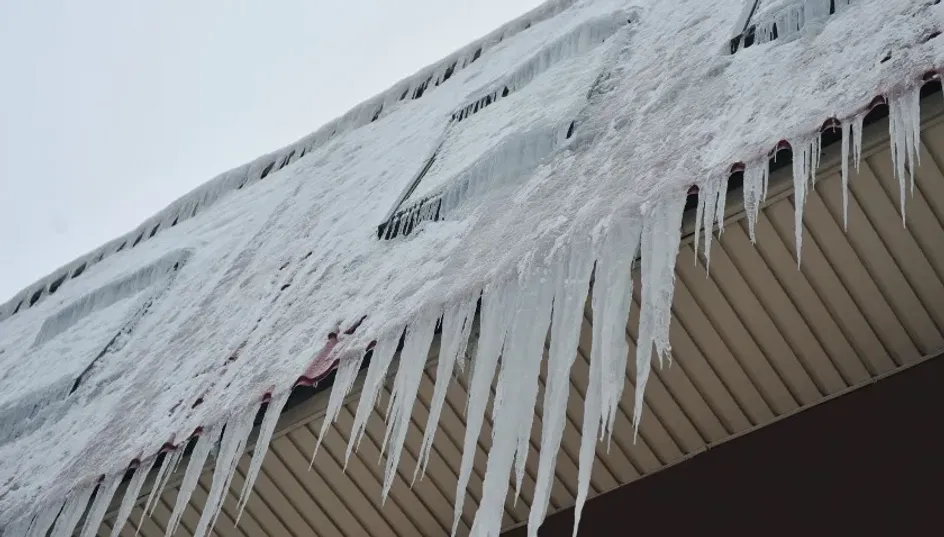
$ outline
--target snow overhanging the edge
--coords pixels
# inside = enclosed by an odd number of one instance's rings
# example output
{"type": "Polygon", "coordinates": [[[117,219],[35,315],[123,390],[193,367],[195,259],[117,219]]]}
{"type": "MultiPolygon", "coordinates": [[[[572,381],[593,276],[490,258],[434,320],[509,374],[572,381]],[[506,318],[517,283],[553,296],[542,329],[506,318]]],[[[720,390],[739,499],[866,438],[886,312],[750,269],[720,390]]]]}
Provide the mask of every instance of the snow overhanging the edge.
{"type": "MultiPolygon", "coordinates": [[[[252,387],[272,396],[251,466],[257,472],[278,415],[297,376],[317,376],[339,360],[339,372],[327,413],[332,418],[353,382],[365,349],[376,340],[351,439],[352,450],[405,332],[388,413],[386,493],[396,468],[420,370],[425,367],[436,323],[442,317],[440,378],[446,380],[468,346],[475,302],[481,295],[480,328],[471,365],[467,433],[455,513],[461,512],[473,451],[467,447],[479,434],[489,390],[496,375],[495,423],[482,500],[472,528],[475,535],[498,536],[509,475],[520,485],[538,391],[537,382],[547,334],[551,336],[541,446],[558,446],[564,416],[559,387],[569,375],[590,278],[594,275],[591,393],[585,406],[577,511],[586,498],[595,441],[611,433],[614,405],[619,401],[627,351],[622,333],[632,300],[631,277],[638,247],[642,278],[635,427],[640,427],[642,395],[655,350],[660,363],[670,358],[668,334],[680,224],[688,186],[700,187],[696,236],[708,258],[714,229],[721,229],[729,165],[745,156],[745,204],[751,229],[767,191],[767,149],[781,137],[793,147],[797,223],[801,222],[805,193],[814,186],[820,151],[818,128],[827,118],[838,118],[842,133],[843,181],[861,154],[862,116],[875,93],[889,97],[891,148],[904,202],[917,161],[920,83],[927,70],[941,70],[944,47],[927,36],[941,28],[941,8],[928,2],[860,0],[811,34],[792,42],[742,51],[733,59],[719,54],[727,36],[715,33],[740,15],[740,1],[722,2],[654,2],[644,7],[639,30],[612,45],[611,90],[583,114],[588,133],[558,151],[557,158],[538,167],[512,195],[483,200],[488,216],[424,227],[419,236],[393,242],[384,253],[408,264],[422,282],[398,288],[385,274],[356,282],[367,291],[386,289],[379,309],[368,309],[363,299],[347,296],[356,308],[333,314],[327,303],[283,303],[266,292],[251,296],[261,305],[252,311],[280,319],[260,319],[259,337],[242,338],[250,323],[221,329],[217,341],[236,341],[239,346],[215,348],[211,356],[232,353],[250,380],[236,386],[243,392],[252,387]],[[253,358],[264,351],[262,334],[286,338],[274,355],[316,355],[313,361],[288,360],[271,365],[265,374],[248,374],[253,358]],[[375,311],[351,334],[337,334],[327,344],[294,328],[314,310],[324,318],[301,329],[323,335],[329,326],[348,328],[366,311],[375,311]],[[809,80],[792,80],[789,93],[775,88],[785,66],[810,74],[809,80]],[[827,58],[840,42],[847,64],[835,65],[827,58]],[[861,66],[880,61],[888,51],[892,59],[864,73],[861,66]],[[414,251],[439,246],[442,256],[424,256],[414,251]],[[482,261],[463,271],[456,268],[477,255],[482,261]],[[717,43],[717,51],[707,52],[702,42],[717,43]],[[667,139],[658,128],[668,128],[675,138],[667,139]]],[[[71,536],[90,500],[93,504],[82,533],[97,531],[97,515],[125,469],[107,461],[131,446],[101,455],[89,445],[85,452],[93,464],[64,476],[72,491],[2,500],[5,534],[71,536]],[[96,490],[96,473],[107,472],[96,490]]],[[[222,388],[223,381],[240,378],[232,371],[191,391],[209,401],[176,424],[176,432],[202,426],[184,480],[186,490],[212,450],[218,445],[210,499],[220,497],[245,446],[258,405],[250,397],[222,388]]],[[[295,206],[280,197],[268,206],[272,216],[253,223],[256,234],[241,240],[229,264],[219,269],[208,297],[227,293],[240,276],[252,272],[254,259],[241,253],[284,233],[307,232],[288,247],[299,247],[336,229],[329,223],[308,219],[294,227],[277,217],[295,206]]],[[[356,258],[329,256],[316,266],[302,265],[298,258],[270,260],[292,274],[276,276],[270,287],[320,292],[358,267],[356,258]]],[[[557,449],[542,449],[529,533],[533,536],[544,517],[557,449]]],[[[197,251],[177,284],[192,290],[202,282],[186,275],[200,256],[197,251]]],[[[187,442],[179,442],[161,472],[171,472],[187,442]]],[[[215,500],[199,525],[205,531],[217,515],[215,500]]],[[[150,470],[156,449],[142,455],[138,472],[150,470]]],[[[432,130],[437,121],[416,119],[411,126],[432,130]]],[[[418,149],[433,141],[434,133],[421,140],[403,142],[418,149]]],[[[327,191],[335,204],[350,201],[341,191],[327,191]]],[[[390,201],[398,190],[392,186],[377,196],[390,201]]],[[[436,427],[428,426],[424,446],[431,442],[436,427]]],[[[443,111],[454,110],[457,100],[442,104],[443,111]]],[[[339,248],[351,239],[325,243],[339,248]]],[[[378,201],[372,216],[386,209],[378,201]]],[[[370,257],[376,249],[353,254],[370,257]]]]}

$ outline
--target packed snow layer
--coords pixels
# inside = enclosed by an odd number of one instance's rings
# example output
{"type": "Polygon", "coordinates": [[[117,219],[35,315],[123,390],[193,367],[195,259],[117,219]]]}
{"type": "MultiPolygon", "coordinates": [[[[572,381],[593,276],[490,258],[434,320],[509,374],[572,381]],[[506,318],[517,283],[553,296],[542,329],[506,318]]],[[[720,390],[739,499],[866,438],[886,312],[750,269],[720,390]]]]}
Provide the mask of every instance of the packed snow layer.
{"type": "MultiPolygon", "coordinates": [[[[722,213],[728,172],[734,162],[745,162],[749,210],[763,202],[767,152],[782,138],[794,146],[797,196],[815,185],[819,128],[828,117],[841,119],[844,155],[857,155],[862,112],[876,94],[889,95],[895,164],[904,192],[915,157],[918,85],[924,72],[943,68],[942,7],[929,0],[859,0],[791,39],[728,53],[729,31],[743,14],[743,0],[586,0],[549,3],[370,101],[301,142],[213,181],[125,237],[62,269],[79,276],[59,281],[59,271],[18,295],[0,311],[0,389],[7,408],[59,401],[40,424],[0,445],[0,529],[19,535],[71,535],[91,499],[94,516],[131,460],[142,459],[145,473],[165,441],[179,446],[161,467],[165,477],[179,461],[185,439],[201,430],[192,460],[215,459],[213,503],[246,443],[247,417],[270,391],[279,409],[299,375],[314,379],[340,360],[337,402],[350,389],[363,351],[376,342],[361,401],[368,410],[387,369],[397,368],[388,432],[388,476],[397,463],[404,416],[413,405],[416,368],[424,367],[432,329],[441,315],[449,362],[463,364],[471,304],[482,293],[481,327],[472,362],[467,441],[478,436],[491,383],[498,375],[495,430],[482,503],[473,526],[478,535],[497,535],[510,475],[520,476],[537,397],[537,377],[549,329],[553,378],[561,378],[571,357],[574,307],[586,291],[589,266],[610,288],[594,287],[591,381],[600,391],[586,409],[579,497],[585,499],[593,443],[612,428],[612,405],[619,400],[626,350],[614,335],[628,312],[633,255],[638,244],[642,277],[637,393],[640,398],[652,358],[668,359],[668,315],[684,197],[691,184],[700,186],[699,214],[705,250],[722,213]],[[494,186],[468,193],[465,210],[390,241],[377,241],[376,230],[439,143],[450,146],[441,177],[455,177],[491,158],[476,179],[494,186]],[[495,89],[494,83],[527,66],[529,84],[459,123],[455,140],[446,128],[456,111],[495,89]],[[493,133],[531,148],[548,132],[534,125],[565,125],[574,121],[578,128],[537,160],[494,150],[493,133]],[[72,311],[105,316],[123,337],[114,347],[72,311]],[[151,268],[177,252],[188,252],[169,279],[152,279],[151,268]],[[61,389],[96,349],[104,352],[72,394],[61,389]],[[525,60],[570,39],[596,45],[548,53],[547,65],[525,60]],[[608,38],[596,42],[574,34],[597,32],[596,20],[622,21],[608,38]],[[98,290],[106,298],[97,309],[80,305],[98,290]],[[399,361],[394,352],[405,330],[406,338],[399,361]]],[[[559,434],[560,404],[546,404],[542,444],[555,445],[559,434]]],[[[460,503],[471,462],[467,456],[460,470],[460,503]]],[[[544,517],[543,505],[530,517],[532,535],[544,517]]],[[[270,435],[277,413],[270,410],[263,425],[270,435]]],[[[553,466],[553,450],[547,450],[540,467],[553,466]]],[[[548,479],[539,479],[538,499],[545,496],[548,479]]],[[[355,430],[364,421],[359,407],[355,430]]],[[[201,533],[217,514],[210,512],[201,533]]]]}

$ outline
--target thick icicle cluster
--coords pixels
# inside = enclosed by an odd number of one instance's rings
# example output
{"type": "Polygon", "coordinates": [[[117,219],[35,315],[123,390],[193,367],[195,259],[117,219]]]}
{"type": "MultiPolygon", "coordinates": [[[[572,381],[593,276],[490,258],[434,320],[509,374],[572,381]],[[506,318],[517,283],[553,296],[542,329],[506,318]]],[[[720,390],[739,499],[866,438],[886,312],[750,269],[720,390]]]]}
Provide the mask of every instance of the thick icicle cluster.
{"type": "MultiPolygon", "coordinates": [[[[580,449],[576,525],[587,497],[596,441],[608,438],[621,396],[628,352],[624,328],[633,299],[632,276],[638,251],[641,259],[641,309],[636,361],[637,373],[633,422],[638,433],[653,351],[661,362],[670,357],[669,330],[674,283],[674,266],[679,247],[684,198],[680,196],[658,202],[644,215],[611,224],[604,239],[594,248],[577,244],[558,262],[506,283],[487,287],[482,295],[478,341],[472,368],[466,417],[467,427],[457,489],[453,531],[457,529],[491,388],[495,384],[492,416],[494,424],[481,502],[472,527],[473,536],[494,536],[500,534],[502,510],[511,476],[520,491],[534,413],[546,336],[550,333],[547,386],[544,393],[541,449],[534,501],[529,519],[529,535],[535,535],[545,516],[564,424],[570,371],[574,360],[590,274],[596,274],[592,301],[593,327],[590,373],[580,449]]],[[[390,406],[393,411],[386,442],[392,443],[384,494],[389,488],[404,437],[396,432],[416,396],[415,380],[426,364],[432,323],[428,318],[408,327],[390,406]]],[[[449,378],[469,336],[474,301],[467,299],[447,308],[442,318],[443,335],[436,385],[423,450],[428,453],[449,378]]],[[[906,174],[912,178],[919,145],[918,87],[890,100],[890,128],[896,172],[904,189],[906,174]]],[[[718,175],[700,183],[695,228],[696,248],[704,229],[704,254],[707,261],[715,228],[721,234],[726,213],[727,175],[718,175]]],[[[809,189],[815,188],[816,170],[820,164],[821,142],[818,136],[794,143],[793,170],[798,264],[802,245],[803,208],[809,189]]],[[[743,195],[750,236],[753,241],[758,213],[767,196],[770,170],[766,158],[745,165],[743,195]]],[[[373,408],[382,379],[393,360],[396,337],[387,339],[376,363],[371,364],[351,443],[362,434],[367,413],[373,408]]],[[[858,168],[862,153],[863,113],[841,122],[843,190],[848,188],[850,164],[858,168]]],[[[359,360],[343,366],[328,411],[332,420],[343,396],[349,392],[359,360]]]]}
{"type": "MultiPolygon", "coordinates": [[[[642,400],[653,350],[661,359],[669,355],[668,331],[684,195],[654,204],[648,214],[612,224],[601,244],[574,244],[555,261],[504,283],[487,286],[481,297],[478,340],[470,378],[463,456],[458,478],[453,531],[458,528],[478,441],[493,384],[492,417],[494,423],[481,502],[472,527],[473,535],[498,536],[510,477],[514,480],[517,495],[522,485],[539,388],[539,378],[549,333],[547,386],[543,395],[542,436],[534,503],[529,522],[532,536],[544,520],[565,421],[571,369],[574,363],[591,276],[596,266],[596,291],[593,298],[594,329],[591,376],[581,452],[579,506],[585,501],[598,430],[601,436],[609,436],[621,397],[627,357],[625,325],[632,300],[632,272],[637,252],[642,250],[643,286],[635,422],[638,427],[642,411],[642,400]]],[[[383,494],[387,494],[397,466],[420,378],[426,365],[438,316],[421,318],[406,328],[388,410],[384,450],[389,450],[383,494]]],[[[448,306],[442,314],[442,332],[437,377],[421,454],[414,476],[424,470],[450,378],[471,334],[476,297],[468,297],[448,306]]],[[[349,454],[364,433],[367,417],[374,411],[378,395],[395,355],[401,332],[394,331],[377,343],[366,376],[348,447],[349,454]]],[[[353,384],[362,359],[342,360],[321,435],[325,434],[353,384]]],[[[723,194],[716,189],[711,219],[724,210],[715,208],[723,194]]]]}
{"type": "MultiPolygon", "coordinates": [[[[622,392],[628,352],[624,329],[633,299],[632,276],[638,251],[641,266],[640,319],[636,358],[637,372],[633,424],[638,432],[653,351],[661,362],[670,356],[669,332],[675,268],[685,196],[677,195],[652,203],[646,213],[611,221],[600,241],[572,243],[547,266],[538,266],[512,280],[490,284],[482,292],[475,357],[472,363],[462,461],[458,477],[453,533],[457,528],[493,383],[496,391],[492,404],[493,430],[482,497],[472,528],[473,536],[499,536],[509,480],[513,475],[517,494],[522,484],[539,387],[541,365],[547,351],[547,384],[543,396],[542,436],[534,503],[529,519],[529,535],[535,536],[545,517],[566,415],[569,376],[576,354],[590,278],[595,277],[591,304],[593,323],[589,386],[585,406],[580,452],[575,532],[587,497],[596,442],[610,437],[622,392]]],[[[479,295],[473,293],[382,337],[373,350],[362,390],[347,451],[348,458],[361,439],[395,357],[399,361],[387,410],[387,428],[382,451],[387,454],[383,494],[385,498],[395,477],[414,402],[438,326],[442,327],[437,374],[428,422],[414,478],[424,472],[451,376],[470,342],[479,295]]],[[[253,428],[256,408],[251,406],[233,415],[226,423],[210,426],[196,438],[166,530],[172,536],[211,453],[216,453],[212,484],[195,535],[203,537],[211,531],[253,428]]],[[[77,487],[67,499],[55,501],[5,527],[3,536],[58,537],[95,535],[125,473],[105,475],[99,482],[77,487]]],[[[904,205],[907,177],[913,181],[920,147],[920,88],[916,87],[891,97],[889,125],[893,163],[904,205]]],[[[803,206],[810,188],[814,188],[821,154],[821,140],[817,136],[793,144],[793,175],[796,216],[797,262],[801,259],[803,206]]],[[[718,175],[700,183],[694,241],[704,229],[706,259],[715,227],[722,233],[728,178],[718,175]]],[[[285,391],[274,394],[264,415],[247,475],[238,500],[238,511],[242,513],[289,393],[285,391]]],[[[326,434],[357,380],[364,356],[356,352],[341,358],[320,437],[326,434]]],[[[757,215],[768,191],[769,169],[765,159],[745,165],[743,196],[752,240],[757,215]]],[[[863,114],[840,121],[843,195],[847,200],[850,164],[858,168],[862,153],[863,114]]],[[[138,465],[126,487],[111,536],[120,533],[157,458],[150,458],[138,465]]],[[[149,516],[183,457],[185,444],[166,452],[143,510],[149,516]]]]}
{"type": "Polygon", "coordinates": [[[702,228],[705,236],[704,253],[706,267],[710,267],[710,255],[714,224],[717,224],[719,237],[723,230],[728,180],[728,176],[724,174],[710,178],[699,186],[699,197],[696,211],[694,245],[697,253],[702,228]]]}
{"type": "Polygon", "coordinates": [[[914,175],[915,167],[920,164],[919,150],[920,140],[920,91],[915,89],[903,93],[889,101],[889,132],[891,139],[891,150],[893,167],[900,186],[900,204],[903,226],[905,222],[906,176],[910,177],[912,195],[914,191],[914,175]]]}

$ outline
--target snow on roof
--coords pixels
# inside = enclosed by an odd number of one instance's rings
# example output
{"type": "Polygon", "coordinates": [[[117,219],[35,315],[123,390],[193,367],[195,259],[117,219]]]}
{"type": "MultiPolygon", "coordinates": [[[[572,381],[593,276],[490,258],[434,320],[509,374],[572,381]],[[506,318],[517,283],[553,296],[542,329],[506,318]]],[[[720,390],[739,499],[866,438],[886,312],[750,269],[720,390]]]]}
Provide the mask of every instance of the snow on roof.
{"type": "MultiPolygon", "coordinates": [[[[150,470],[162,445],[173,451],[161,470],[165,475],[192,435],[197,437],[177,506],[185,506],[196,476],[219,441],[213,485],[200,529],[210,526],[262,399],[272,397],[262,429],[270,431],[295,381],[316,378],[340,363],[328,409],[331,418],[354,381],[366,348],[374,347],[354,430],[361,429],[405,331],[391,406],[387,490],[434,330],[442,316],[441,364],[447,374],[465,352],[472,317],[481,294],[480,328],[470,389],[468,441],[475,441],[496,367],[501,395],[485,488],[473,533],[497,536],[510,471],[521,477],[545,336],[550,326],[551,350],[536,498],[547,497],[566,396],[556,392],[575,354],[576,335],[592,269],[601,292],[593,297],[592,401],[586,408],[578,506],[584,502],[598,426],[606,430],[623,385],[609,373],[626,367],[623,330],[630,302],[629,275],[640,250],[642,279],[637,397],[642,397],[653,346],[660,358],[668,352],[668,323],[680,223],[687,190],[698,185],[706,254],[733,163],[745,168],[745,197],[750,214],[765,195],[768,152],[783,139],[794,147],[794,175],[799,201],[814,178],[821,126],[829,117],[840,120],[844,154],[856,156],[862,117],[877,94],[889,97],[895,165],[904,184],[916,158],[918,88],[924,75],[944,68],[943,9],[936,0],[804,0],[802,27],[776,40],[730,53],[729,43],[751,0],[560,0],[547,3],[361,105],[296,143],[222,175],[185,196],[134,230],[25,289],[0,309],[0,524],[4,535],[71,535],[92,498],[83,536],[93,534],[130,462],[141,461],[136,476],[150,470]],[[377,229],[400,203],[437,198],[437,213],[411,212],[408,233],[378,241],[377,229]],[[433,156],[427,176],[409,190],[433,156]]],[[[536,530],[547,506],[536,500],[530,524],[536,530]]],[[[472,461],[463,460],[458,491],[463,492],[472,461]]]]}

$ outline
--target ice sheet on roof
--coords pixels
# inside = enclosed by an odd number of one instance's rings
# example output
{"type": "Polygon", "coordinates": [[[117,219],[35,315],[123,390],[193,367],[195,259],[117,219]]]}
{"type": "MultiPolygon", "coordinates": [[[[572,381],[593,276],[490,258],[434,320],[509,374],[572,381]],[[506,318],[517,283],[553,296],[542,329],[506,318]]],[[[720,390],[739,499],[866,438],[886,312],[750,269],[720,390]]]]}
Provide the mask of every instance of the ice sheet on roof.
{"type": "MultiPolygon", "coordinates": [[[[395,346],[406,325],[419,318],[428,319],[484,290],[496,300],[493,332],[520,327],[509,342],[523,357],[507,355],[499,370],[508,375],[533,372],[533,353],[551,295],[572,293],[574,285],[555,285],[569,258],[584,267],[617,230],[641,230],[645,335],[665,355],[667,307],[671,294],[672,237],[688,187],[716,185],[739,160],[755,168],[779,139],[810,148],[824,119],[854,120],[877,93],[892,96],[898,164],[907,166],[913,157],[915,108],[910,97],[925,71],[942,69],[942,4],[904,0],[859,0],[821,26],[790,41],[727,53],[731,29],[743,12],[743,0],[584,0],[551,2],[399,84],[303,140],[223,176],[123,238],[65,268],[81,274],[14,314],[18,300],[50,287],[61,271],[26,289],[0,310],[0,393],[33,393],[49,383],[51,366],[33,346],[45,324],[89,295],[178,250],[192,252],[172,282],[135,322],[134,334],[70,396],[56,419],[0,447],[0,527],[28,528],[33,513],[56,512],[65,503],[70,518],[101,474],[115,476],[135,458],[150,460],[165,442],[181,445],[198,427],[219,432],[222,423],[242,423],[239,412],[255,406],[268,391],[283,395],[301,375],[316,376],[327,371],[336,358],[362,352],[374,341],[395,346]],[[441,177],[453,177],[479,162],[497,123],[515,117],[514,132],[524,139],[543,130],[521,128],[521,124],[554,125],[554,112],[578,111],[578,131],[496,196],[482,196],[462,217],[423,225],[410,236],[378,242],[375,229],[399,198],[454,113],[525,59],[560,41],[582,24],[608,17],[620,22],[610,38],[580,57],[599,60],[562,62],[537,77],[503,110],[501,100],[458,124],[470,122],[451,144],[441,177]],[[541,315],[541,322],[515,318],[518,298],[541,315]],[[360,322],[356,331],[331,341],[327,335],[360,322]],[[10,372],[17,363],[31,364],[31,375],[10,372]]],[[[510,398],[495,468],[512,470],[524,454],[515,453],[535,399],[529,391],[510,398]]],[[[79,363],[100,336],[79,322],[48,338],[65,361],[79,363]]],[[[508,483],[508,475],[489,478],[488,505],[497,505],[508,483]]],[[[601,378],[606,396],[596,415],[604,421],[616,387],[601,378]]],[[[138,311],[118,301],[100,312],[120,311],[125,323],[138,311]]],[[[493,534],[497,524],[486,511],[479,525],[493,534]]],[[[625,305],[608,303],[600,310],[605,318],[625,305]]],[[[702,216],[713,227],[718,204],[702,216]]],[[[806,188],[806,168],[797,177],[806,188]]]]}

